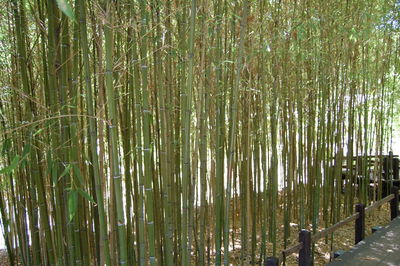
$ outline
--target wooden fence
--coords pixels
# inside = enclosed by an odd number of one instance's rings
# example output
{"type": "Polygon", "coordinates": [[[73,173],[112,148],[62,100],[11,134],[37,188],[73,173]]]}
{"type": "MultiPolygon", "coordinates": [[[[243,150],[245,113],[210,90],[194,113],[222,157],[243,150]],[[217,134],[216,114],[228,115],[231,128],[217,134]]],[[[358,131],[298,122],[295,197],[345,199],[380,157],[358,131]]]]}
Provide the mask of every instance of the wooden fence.
{"type": "Polygon", "coordinates": [[[266,266],[278,266],[281,261],[285,261],[286,257],[290,255],[298,252],[299,256],[298,261],[298,266],[308,266],[312,265],[312,251],[311,253],[312,244],[325,237],[347,224],[351,222],[355,221],[355,244],[356,244],[365,238],[365,216],[369,213],[386,203],[390,201],[391,219],[392,220],[397,217],[399,213],[399,187],[393,186],[391,194],[369,206],[367,208],[362,204],[356,204],[354,214],[327,228],[313,235],[309,230],[303,229],[299,232],[299,243],[282,251],[279,257],[267,257],[264,264],[266,266]]]}

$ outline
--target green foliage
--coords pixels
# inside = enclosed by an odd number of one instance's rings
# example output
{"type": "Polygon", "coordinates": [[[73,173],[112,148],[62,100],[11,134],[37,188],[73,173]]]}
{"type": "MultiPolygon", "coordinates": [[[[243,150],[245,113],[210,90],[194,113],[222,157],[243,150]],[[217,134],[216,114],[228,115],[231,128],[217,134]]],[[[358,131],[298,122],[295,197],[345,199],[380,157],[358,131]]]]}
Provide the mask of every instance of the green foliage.
{"type": "Polygon", "coordinates": [[[61,174],[57,179],[57,180],[53,180],[54,184],[56,184],[58,180],[60,180],[63,177],[70,173],[70,171],[72,167],[69,163],[68,165],[66,165],[64,170],[61,174]]]}
{"type": "Polygon", "coordinates": [[[94,199],[86,192],[83,190],[79,188],[75,190],[83,197],[87,200],[92,203],[95,203],[94,199]]]}
{"type": "Polygon", "coordinates": [[[74,190],[70,190],[68,194],[68,213],[69,221],[71,222],[73,219],[76,213],[78,205],[78,191],[74,190]]]}
{"type": "Polygon", "coordinates": [[[1,169],[0,170],[0,174],[9,174],[16,169],[20,161],[20,157],[19,155],[15,155],[11,163],[7,166],[1,169]]]}
{"type": "Polygon", "coordinates": [[[86,192],[83,190],[79,188],[72,188],[68,189],[68,213],[69,221],[71,222],[73,219],[75,217],[78,206],[78,195],[80,195],[85,199],[90,202],[95,204],[95,202],[93,198],[86,192]]]}
{"type": "Polygon", "coordinates": [[[73,21],[76,22],[75,14],[68,0],[56,0],[57,2],[58,8],[69,18],[73,21]]]}

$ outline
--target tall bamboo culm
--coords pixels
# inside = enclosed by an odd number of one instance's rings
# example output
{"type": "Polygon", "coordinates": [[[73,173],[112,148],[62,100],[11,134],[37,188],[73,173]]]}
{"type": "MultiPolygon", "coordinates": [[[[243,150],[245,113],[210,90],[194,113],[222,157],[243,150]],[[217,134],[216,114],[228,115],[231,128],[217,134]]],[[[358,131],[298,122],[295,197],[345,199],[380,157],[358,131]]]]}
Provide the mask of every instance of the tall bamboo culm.
{"type": "MultiPolygon", "coordinates": [[[[351,5],[342,1],[179,0],[175,1],[141,0],[73,0],[9,0],[0,7],[0,96],[0,217],[5,244],[11,264],[36,265],[219,265],[262,263],[267,256],[275,256],[294,239],[293,224],[316,231],[340,220],[351,213],[356,202],[367,204],[379,199],[389,189],[381,175],[384,155],[395,149],[399,109],[399,5],[396,0],[380,1],[355,0],[351,5]],[[374,180],[372,186],[366,178],[357,183],[354,177],[369,175],[374,180]],[[367,164],[373,157],[374,165],[367,164]]],[[[332,246],[335,240],[332,235],[328,240],[332,246]]]]}

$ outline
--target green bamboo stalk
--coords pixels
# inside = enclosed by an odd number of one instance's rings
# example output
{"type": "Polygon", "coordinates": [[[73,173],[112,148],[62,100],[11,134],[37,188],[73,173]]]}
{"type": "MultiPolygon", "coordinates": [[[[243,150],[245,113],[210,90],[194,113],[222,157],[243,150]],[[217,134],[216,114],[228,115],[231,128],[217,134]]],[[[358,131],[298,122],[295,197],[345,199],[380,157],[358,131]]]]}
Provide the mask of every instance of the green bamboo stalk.
{"type": "MultiPolygon", "coordinates": [[[[237,57],[236,68],[234,83],[232,90],[232,96],[233,102],[231,103],[230,114],[230,120],[231,126],[229,134],[228,159],[227,162],[227,185],[225,199],[225,213],[229,215],[230,205],[231,185],[231,181],[233,172],[234,158],[234,153],[236,146],[237,115],[238,111],[238,103],[241,73],[243,65],[244,58],[244,50],[245,36],[247,23],[247,19],[249,12],[249,5],[247,0],[245,0],[243,4],[243,13],[241,18],[240,31],[240,37],[237,57]]],[[[229,216],[227,215],[224,221],[224,265],[229,265],[229,216]]]]}
{"type": "MultiPolygon", "coordinates": [[[[156,1],[151,1],[152,11],[152,22],[157,30],[153,31],[153,61],[154,93],[157,97],[156,108],[156,114],[158,118],[156,120],[155,131],[160,133],[158,137],[159,142],[157,146],[159,161],[160,190],[162,191],[162,198],[157,200],[157,194],[161,194],[155,191],[155,210],[159,209],[161,212],[155,211],[154,216],[156,229],[159,228],[158,233],[155,231],[157,238],[157,255],[160,261],[162,260],[165,265],[173,265],[173,209],[171,191],[172,184],[171,165],[169,161],[171,154],[171,148],[169,144],[169,134],[171,133],[170,120],[171,115],[170,110],[170,98],[167,91],[172,90],[168,83],[171,73],[162,73],[164,61],[162,55],[162,45],[161,10],[161,4],[156,1]],[[160,202],[159,207],[157,207],[157,202],[160,202]],[[161,250],[165,251],[161,256],[161,250]]],[[[171,62],[167,59],[167,68],[170,67],[171,62]]],[[[168,14],[171,10],[167,10],[167,19],[170,19],[168,14]]],[[[170,41],[170,35],[167,40],[170,41]]]]}
{"type": "Polygon", "coordinates": [[[136,141],[135,153],[138,176],[138,181],[137,196],[136,198],[138,202],[137,227],[138,259],[138,265],[146,265],[146,257],[145,228],[144,191],[144,181],[142,147],[142,115],[138,115],[142,113],[142,101],[141,86],[138,51],[137,42],[133,42],[132,47],[132,52],[133,60],[135,63],[133,67],[134,78],[134,89],[132,92],[134,96],[135,112],[136,116],[135,123],[135,143],[136,141]]]}
{"type": "MultiPolygon", "coordinates": [[[[26,31],[26,26],[24,10],[24,1],[18,4],[17,0],[12,2],[13,8],[13,13],[15,22],[18,57],[18,61],[22,82],[23,91],[26,95],[30,95],[31,86],[30,86],[27,68],[27,64],[29,60],[26,53],[26,45],[24,35],[26,31]]],[[[40,255],[40,249],[38,221],[38,214],[37,210],[31,210],[37,207],[37,201],[35,193],[35,188],[29,191],[30,204],[28,208],[30,228],[31,232],[33,232],[32,240],[33,262],[35,265],[39,265],[41,260],[40,255]]],[[[38,177],[38,163],[36,159],[34,151],[30,148],[30,156],[32,164],[30,169],[27,170],[33,173],[27,173],[31,185],[34,187],[35,181],[38,177]]],[[[31,121],[33,117],[33,107],[30,101],[25,102],[25,108],[24,119],[27,121],[31,121]]],[[[22,134],[26,134],[25,147],[31,147],[32,139],[31,137],[32,133],[32,129],[30,129],[22,134]]],[[[26,263],[31,263],[30,255],[26,254],[26,263]]],[[[25,249],[29,249],[29,245],[24,245],[25,249]]]]}
{"type": "Polygon", "coordinates": [[[190,136],[192,101],[193,82],[194,76],[193,72],[194,68],[194,42],[195,34],[196,8],[196,0],[191,0],[190,25],[189,44],[187,68],[188,70],[187,83],[184,92],[182,102],[182,156],[182,216],[181,231],[182,235],[181,240],[181,253],[182,257],[181,262],[182,265],[190,265],[191,243],[187,241],[190,233],[189,229],[188,218],[191,214],[189,210],[190,198],[190,151],[191,145],[190,140],[190,136]]]}
{"type": "MultiPolygon", "coordinates": [[[[65,116],[69,113],[69,109],[67,106],[67,95],[71,88],[71,64],[69,59],[70,57],[69,26],[68,19],[65,15],[61,15],[61,45],[60,54],[61,52],[60,61],[61,64],[60,69],[60,87],[59,91],[60,115],[65,116]]],[[[75,253],[75,243],[73,233],[73,222],[70,221],[68,208],[63,208],[63,223],[65,224],[66,232],[66,239],[67,247],[65,251],[66,255],[66,260],[65,264],[72,265],[76,264],[75,253]]],[[[69,143],[70,137],[69,133],[70,129],[70,121],[65,117],[60,120],[61,129],[60,140],[61,144],[60,151],[60,158],[62,162],[61,173],[68,167],[67,163],[69,159],[68,150],[72,148],[66,143],[69,143]]],[[[70,173],[68,173],[58,181],[61,186],[71,188],[73,184],[70,173]]],[[[64,202],[68,202],[71,195],[65,190],[60,194],[64,202]]]]}
{"type": "MultiPolygon", "coordinates": [[[[127,237],[128,259],[133,262],[136,261],[136,257],[134,245],[133,233],[134,229],[133,216],[131,211],[132,207],[132,178],[131,172],[132,166],[132,145],[130,136],[132,135],[132,121],[135,115],[134,108],[131,107],[133,102],[132,99],[132,92],[134,88],[134,82],[131,76],[125,78],[125,93],[127,96],[123,103],[123,110],[120,114],[123,149],[124,153],[124,164],[125,186],[125,191],[126,203],[125,210],[127,217],[127,237]],[[129,114],[124,116],[123,114],[129,114]]],[[[129,73],[133,73],[132,60],[132,54],[128,52],[126,55],[126,63],[129,73]]],[[[133,38],[134,37],[132,28],[128,29],[126,42],[129,48],[132,46],[133,38]]],[[[132,16],[132,10],[128,9],[128,16],[132,16]]]]}
{"type": "MultiPolygon", "coordinates": [[[[69,93],[71,101],[70,104],[69,112],[71,116],[70,121],[70,128],[71,143],[69,151],[69,155],[70,165],[72,165],[71,177],[73,184],[78,184],[82,187],[85,184],[79,184],[79,177],[82,175],[79,169],[79,159],[77,155],[79,147],[78,138],[78,119],[77,115],[78,107],[78,97],[79,61],[79,42],[79,23],[74,23],[73,27],[72,57],[71,80],[69,93]]],[[[73,231],[72,235],[73,241],[72,246],[74,254],[75,260],[70,259],[70,264],[78,265],[82,263],[81,237],[80,234],[80,216],[78,213],[77,217],[74,217],[71,226],[73,231]]],[[[79,18],[79,14],[80,10],[79,5],[79,1],[75,0],[75,17],[79,18]]],[[[65,60],[69,59],[67,56],[65,60]]]]}
{"type": "Polygon", "coordinates": [[[94,110],[93,92],[91,80],[91,75],[89,63],[89,50],[87,38],[86,13],[85,1],[79,0],[79,20],[80,24],[79,31],[80,43],[83,54],[84,80],[85,80],[87,108],[88,115],[93,117],[89,119],[89,130],[90,134],[89,143],[92,160],[95,183],[95,187],[100,227],[100,237],[102,244],[105,263],[107,265],[111,265],[110,256],[107,228],[107,223],[104,205],[103,193],[101,184],[99,160],[97,150],[97,137],[96,122],[94,118],[94,110]]]}
{"type": "MultiPolygon", "coordinates": [[[[58,100],[59,98],[60,72],[57,66],[60,64],[59,35],[59,12],[54,1],[49,0],[47,3],[48,31],[48,57],[47,55],[49,69],[48,74],[49,85],[48,89],[49,101],[49,108],[52,114],[58,114],[60,105],[58,100]]],[[[64,213],[63,208],[64,204],[63,203],[62,192],[60,188],[63,184],[63,182],[58,183],[58,175],[60,174],[61,166],[60,161],[62,157],[62,154],[59,149],[60,145],[60,130],[50,130],[50,136],[53,153],[51,156],[51,164],[52,164],[50,172],[51,180],[53,180],[53,195],[50,197],[52,206],[55,210],[55,222],[59,225],[54,231],[55,239],[54,244],[56,249],[55,252],[57,263],[62,264],[66,259],[65,247],[63,243],[63,237],[62,235],[65,229],[64,227],[63,218],[64,213]]],[[[59,126],[59,120],[55,123],[59,126]]]]}
{"type": "Polygon", "coordinates": [[[110,122],[109,128],[110,140],[110,150],[111,162],[110,166],[111,172],[111,177],[113,180],[113,190],[116,209],[116,223],[118,234],[118,243],[119,259],[118,263],[122,265],[129,264],[126,243],[126,228],[123,204],[122,199],[123,196],[122,191],[122,178],[120,170],[118,148],[118,134],[117,127],[118,123],[117,114],[117,100],[114,89],[113,72],[114,68],[113,49],[114,45],[113,32],[113,22],[114,4],[111,2],[107,2],[107,22],[104,27],[105,47],[105,63],[106,61],[105,70],[105,82],[107,105],[107,111],[110,122]]]}
{"type": "MultiPolygon", "coordinates": [[[[154,186],[153,184],[154,192],[154,222],[155,230],[156,252],[157,261],[164,261],[164,257],[162,240],[165,235],[164,228],[165,220],[162,211],[156,211],[159,210],[164,210],[164,204],[163,198],[164,190],[164,180],[160,175],[165,175],[164,171],[166,163],[166,159],[162,157],[165,154],[166,150],[163,151],[161,134],[164,134],[162,128],[163,127],[165,132],[165,127],[161,126],[162,114],[165,109],[160,106],[165,104],[159,101],[154,101],[153,105],[155,115],[154,116],[155,121],[153,134],[157,136],[155,143],[155,157],[160,159],[160,163],[157,163],[152,157],[152,168],[156,168],[158,164],[158,171],[161,178],[153,178],[154,186]],[[164,163],[164,167],[160,166],[164,163]]],[[[161,3],[154,1],[150,1],[150,6],[152,7],[152,11],[150,14],[151,21],[153,25],[153,29],[150,33],[151,39],[149,50],[152,50],[152,54],[153,66],[152,70],[153,76],[149,75],[154,81],[154,90],[151,91],[152,97],[159,99],[159,96],[164,96],[164,83],[159,81],[164,80],[162,69],[162,59],[161,55],[162,45],[162,34],[160,12],[161,3]]]]}
{"type": "Polygon", "coordinates": [[[201,63],[201,69],[206,68],[206,70],[201,78],[199,97],[200,97],[200,120],[200,126],[199,130],[200,138],[199,152],[200,162],[200,196],[199,231],[199,248],[198,263],[200,266],[205,265],[205,250],[206,246],[205,242],[206,224],[206,206],[207,202],[206,198],[207,192],[207,184],[206,186],[207,178],[207,146],[208,142],[207,135],[207,112],[209,105],[209,96],[208,83],[206,80],[210,73],[208,68],[205,65],[208,58],[206,55],[206,44],[208,40],[206,29],[206,3],[203,3],[201,11],[201,28],[202,40],[201,63]]]}
{"type": "Polygon", "coordinates": [[[222,54],[223,50],[222,43],[222,19],[223,17],[222,4],[221,0],[218,0],[215,6],[216,28],[216,50],[214,58],[215,59],[214,64],[216,67],[215,87],[217,88],[216,98],[217,97],[216,103],[217,107],[216,116],[216,141],[215,148],[216,172],[215,213],[216,224],[215,229],[215,246],[216,252],[215,265],[221,265],[222,230],[223,224],[223,199],[224,191],[223,187],[224,173],[224,162],[225,132],[224,128],[225,122],[225,96],[222,84],[222,71],[223,67],[222,62],[222,54]]]}
{"type": "Polygon", "coordinates": [[[140,66],[142,90],[142,110],[139,111],[142,113],[143,129],[143,146],[142,150],[144,154],[144,188],[146,196],[145,203],[147,218],[147,232],[149,240],[148,242],[149,246],[149,252],[148,254],[151,266],[157,263],[156,259],[154,217],[154,204],[153,179],[152,157],[151,134],[151,112],[149,104],[149,99],[150,95],[148,83],[147,43],[147,34],[149,19],[147,9],[147,1],[141,0],[140,3],[140,16],[141,18],[140,33],[142,37],[142,41],[140,45],[140,66]]]}
{"type": "Polygon", "coordinates": [[[174,154],[173,142],[174,138],[173,125],[174,120],[173,117],[173,75],[173,68],[172,47],[172,36],[171,13],[171,2],[167,1],[165,8],[166,18],[165,27],[167,30],[166,37],[166,42],[168,55],[165,59],[165,88],[162,95],[159,96],[165,98],[160,100],[160,108],[164,108],[164,113],[165,117],[163,119],[165,123],[164,133],[164,137],[166,148],[165,164],[166,166],[164,186],[165,201],[164,205],[165,225],[164,234],[165,232],[165,262],[168,266],[174,263],[174,249],[177,250],[177,244],[174,240],[175,222],[174,223],[175,211],[173,190],[174,186],[173,182],[174,178],[173,173],[174,168],[173,164],[174,154]]]}

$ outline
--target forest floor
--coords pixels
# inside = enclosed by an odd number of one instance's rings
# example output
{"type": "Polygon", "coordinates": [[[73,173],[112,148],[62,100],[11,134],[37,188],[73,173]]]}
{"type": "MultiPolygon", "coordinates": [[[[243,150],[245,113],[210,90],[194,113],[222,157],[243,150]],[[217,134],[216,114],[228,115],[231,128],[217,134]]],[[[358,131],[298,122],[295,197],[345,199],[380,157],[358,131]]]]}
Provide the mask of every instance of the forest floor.
{"type": "Polygon", "coordinates": [[[4,266],[8,266],[10,265],[8,256],[7,251],[6,249],[0,249],[0,265],[4,266]]]}

